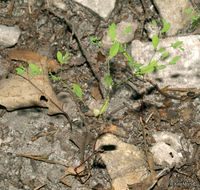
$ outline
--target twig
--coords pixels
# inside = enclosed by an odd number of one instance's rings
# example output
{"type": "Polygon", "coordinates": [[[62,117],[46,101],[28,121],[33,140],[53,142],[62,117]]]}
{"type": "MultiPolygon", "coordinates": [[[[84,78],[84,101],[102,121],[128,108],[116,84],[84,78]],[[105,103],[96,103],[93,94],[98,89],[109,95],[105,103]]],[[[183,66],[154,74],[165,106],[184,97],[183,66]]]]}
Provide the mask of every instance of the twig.
{"type": "Polygon", "coordinates": [[[168,173],[169,169],[168,167],[164,168],[156,177],[154,183],[146,190],[151,190],[157,183],[159,179],[168,173]]]}
{"type": "Polygon", "coordinates": [[[182,100],[182,97],[178,97],[176,96],[170,95],[164,92],[159,88],[157,84],[156,84],[152,81],[149,79],[144,79],[152,85],[152,86],[156,88],[159,93],[167,98],[179,100],[182,100]]]}
{"type": "Polygon", "coordinates": [[[71,166],[70,165],[60,162],[52,160],[49,160],[45,158],[42,158],[42,156],[27,154],[19,154],[16,156],[21,157],[23,157],[36,160],[52,164],[56,164],[61,165],[67,167],[71,166]]]}
{"type": "Polygon", "coordinates": [[[38,190],[43,187],[47,185],[46,183],[44,184],[42,184],[33,189],[34,190],[38,190]]]}

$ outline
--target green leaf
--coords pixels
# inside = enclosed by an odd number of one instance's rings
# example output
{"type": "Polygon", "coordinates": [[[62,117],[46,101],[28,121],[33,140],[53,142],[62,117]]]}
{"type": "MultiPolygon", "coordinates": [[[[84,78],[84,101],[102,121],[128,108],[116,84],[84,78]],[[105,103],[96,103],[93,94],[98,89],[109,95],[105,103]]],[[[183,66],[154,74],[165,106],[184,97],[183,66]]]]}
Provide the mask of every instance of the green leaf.
{"type": "Polygon", "coordinates": [[[66,59],[69,55],[69,53],[67,51],[66,53],[63,57],[63,59],[66,59]]]}
{"type": "Polygon", "coordinates": [[[120,42],[119,46],[119,50],[121,53],[125,53],[126,51],[126,44],[121,44],[120,42]]]}
{"type": "Polygon", "coordinates": [[[198,17],[194,16],[196,15],[190,14],[190,18],[195,21],[199,20],[198,19],[198,17]]]}
{"type": "Polygon", "coordinates": [[[157,22],[154,20],[152,20],[152,24],[156,26],[157,26],[157,22]]]}
{"type": "Polygon", "coordinates": [[[158,60],[155,60],[151,62],[148,64],[151,66],[157,66],[158,60]]]}
{"type": "Polygon", "coordinates": [[[116,27],[115,23],[112,23],[109,27],[109,34],[111,38],[111,39],[114,43],[115,40],[116,34],[116,27]]]}
{"type": "Polygon", "coordinates": [[[56,76],[51,73],[50,72],[50,76],[53,81],[60,81],[61,79],[61,78],[56,76]]]}
{"type": "Polygon", "coordinates": [[[152,43],[155,50],[156,50],[159,43],[159,39],[157,35],[156,34],[153,36],[152,43]]]}
{"type": "Polygon", "coordinates": [[[190,9],[185,9],[184,12],[186,13],[190,13],[194,10],[190,9]]]}
{"type": "Polygon", "coordinates": [[[97,38],[95,37],[90,37],[90,41],[95,44],[97,43],[97,38]]]}
{"type": "Polygon", "coordinates": [[[171,25],[170,23],[166,23],[168,22],[164,19],[162,19],[162,21],[164,25],[161,31],[160,30],[160,34],[161,34],[168,31],[171,25]]]}
{"type": "Polygon", "coordinates": [[[177,64],[176,63],[179,59],[180,57],[179,56],[175,56],[169,63],[171,65],[177,64]]]}
{"type": "Polygon", "coordinates": [[[164,25],[167,24],[166,18],[165,20],[163,17],[162,21],[164,25]]]}
{"type": "Polygon", "coordinates": [[[76,95],[78,98],[82,100],[82,90],[80,86],[78,84],[74,83],[73,87],[73,91],[76,95]]]}
{"type": "Polygon", "coordinates": [[[98,45],[100,48],[102,43],[100,42],[102,41],[98,41],[96,37],[90,37],[90,41],[94,44],[98,45]]]}
{"type": "Polygon", "coordinates": [[[148,65],[144,67],[139,69],[140,75],[143,75],[144,74],[153,72],[155,70],[155,66],[149,65],[148,65]]]}
{"type": "Polygon", "coordinates": [[[162,54],[161,57],[163,59],[169,56],[169,52],[166,52],[162,54]]]}
{"type": "Polygon", "coordinates": [[[157,71],[158,70],[161,70],[166,68],[166,65],[158,65],[160,66],[156,66],[157,71]]]}
{"type": "Polygon", "coordinates": [[[173,47],[175,49],[179,46],[183,44],[183,41],[179,41],[175,43],[170,44],[172,45],[170,46],[173,47]]]}
{"type": "Polygon", "coordinates": [[[112,76],[111,78],[110,74],[106,74],[106,75],[104,80],[106,85],[111,89],[112,80],[112,76]]]}
{"type": "Polygon", "coordinates": [[[157,52],[161,53],[165,51],[167,49],[165,48],[159,48],[161,49],[157,50],[157,52]]]}
{"type": "Polygon", "coordinates": [[[63,57],[61,52],[59,50],[57,53],[57,60],[60,61],[58,62],[62,64],[63,62],[63,57]]]}
{"type": "Polygon", "coordinates": [[[109,55],[110,57],[114,57],[116,54],[117,56],[117,54],[119,50],[119,45],[120,43],[119,42],[115,42],[110,49],[109,55]]]}
{"type": "Polygon", "coordinates": [[[99,115],[100,115],[105,112],[108,107],[109,101],[109,97],[108,95],[104,104],[101,109],[100,108],[99,115]]]}
{"type": "Polygon", "coordinates": [[[170,28],[171,24],[170,23],[166,23],[163,27],[161,31],[160,30],[160,34],[161,34],[168,31],[170,28]]]}
{"type": "Polygon", "coordinates": [[[42,73],[42,69],[41,69],[37,66],[35,64],[29,63],[29,67],[36,75],[42,73]]]}
{"type": "Polygon", "coordinates": [[[16,68],[17,74],[20,75],[24,74],[26,72],[26,68],[22,66],[18,67],[20,68],[16,68]]]}
{"type": "Polygon", "coordinates": [[[125,29],[125,34],[127,34],[131,32],[132,28],[133,27],[129,26],[125,29]]]}

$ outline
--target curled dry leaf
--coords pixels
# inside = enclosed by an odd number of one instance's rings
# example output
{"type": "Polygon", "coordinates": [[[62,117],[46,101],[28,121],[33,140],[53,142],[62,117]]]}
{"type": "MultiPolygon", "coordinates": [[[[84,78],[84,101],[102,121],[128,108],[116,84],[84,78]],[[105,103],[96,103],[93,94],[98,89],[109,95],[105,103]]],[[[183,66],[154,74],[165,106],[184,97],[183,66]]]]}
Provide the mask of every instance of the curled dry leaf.
{"type": "Polygon", "coordinates": [[[62,108],[63,102],[59,101],[56,95],[51,86],[48,75],[47,61],[47,57],[42,57],[38,60],[33,63],[40,69],[42,69],[42,74],[39,74],[33,77],[32,77],[27,73],[31,72],[28,69],[28,72],[23,74],[22,76],[14,76],[8,79],[2,80],[0,83],[0,105],[6,107],[8,111],[11,111],[19,108],[35,106],[46,107],[48,108],[48,114],[53,115],[53,114],[62,113],[62,111],[58,108],[62,108]]]}

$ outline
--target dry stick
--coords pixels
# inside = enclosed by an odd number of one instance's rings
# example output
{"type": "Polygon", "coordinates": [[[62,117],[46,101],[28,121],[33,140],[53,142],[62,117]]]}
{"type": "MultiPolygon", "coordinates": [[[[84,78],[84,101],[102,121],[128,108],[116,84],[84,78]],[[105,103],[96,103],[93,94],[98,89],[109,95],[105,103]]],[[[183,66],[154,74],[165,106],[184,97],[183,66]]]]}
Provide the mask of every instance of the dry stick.
{"type": "Polygon", "coordinates": [[[42,184],[33,189],[34,190],[38,190],[47,185],[47,183],[43,183],[45,184],[42,184]]]}
{"type": "Polygon", "coordinates": [[[167,174],[170,169],[167,167],[163,169],[156,177],[154,183],[146,190],[152,190],[153,188],[157,183],[160,178],[167,174]]]}
{"type": "Polygon", "coordinates": [[[61,165],[67,167],[71,166],[70,165],[60,162],[52,160],[50,160],[40,157],[36,155],[24,154],[19,154],[16,156],[21,157],[23,157],[36,160],[48,163],[52,164],[56,164],[61,165]]]}
{"type": "Polygon", "coordinates": [[[179,100],[182,100],[182,97],[178,97],[176,96],[170,95],[164,92],[159,88],[157,84],[156,84],[152,81],[150,79],[146,79],[146,81],[150,83],[151,85],[157,89],[159,93],[167,98],[179,100]]]}
{"type": "MultiPolygon", "coordinates": [[[[51,102],[52,103],[62,112],[67,119],[70,124],[71,129],[72,131],[72,122],[68,114],[59,106],[49,97],[49,99],[51,102]]],[[[45,93],[40,89],[31,81],[25,77],[21,75],[18,75],[27,81],[32,85],[42,94],[47,94],[45,93]]],[[[48,95],[47,96],[48,98],[48,95]]]]}

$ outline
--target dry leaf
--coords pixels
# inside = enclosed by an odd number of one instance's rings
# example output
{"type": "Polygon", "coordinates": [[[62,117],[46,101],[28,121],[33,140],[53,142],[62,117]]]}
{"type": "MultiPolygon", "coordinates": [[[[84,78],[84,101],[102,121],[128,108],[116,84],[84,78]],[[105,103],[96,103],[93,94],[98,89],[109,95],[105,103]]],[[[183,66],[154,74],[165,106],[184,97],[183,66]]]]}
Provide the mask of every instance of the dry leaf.
{"type": "Polygon", "coordinates": [[[97,55],[97,62],[102,62],[103,64],[106,60],[106,56],[101,53],[103,52],[99,51],[97,55]]]}
{"type": "Polygon", "coordinates": [[[26,80],[20,76],[14,76],[8,79],[2,80],[0,83],[0,105],[6,107],[8,111],[11,111],[20,108],[35,106],[46,107],[48,108],[48,114],[53,115],[53,114],[62,113],[62,111],[58,108],[62,108],[63,104],[60,100],[57,99],[57,97],[50,84],[47,67],[47,58],[45,57],[41,57],[41,58],[38,62],[34,62],[35,65],[43,71],[42,74],[32,77],[25,73],[21,75],[29,80],[26,80]],[[36,87],[32,86],[33,83],[36,87]]]}
{"type": "MultiPolygon", "coordinates": [[[[39,63],[42,58],[43,57],[34,52],[27,50],[18,49],[14,49],[8,52],[8,54],[9,58],[13,60],[24,61],[29,63],[33,63],[34,64],[39,63]]],[[[47,65],[49,73],[50,72],[57,72],[60,67],[59,68],[59,63],[57,61],[53,60],[47,60],[47,65]]]]}

